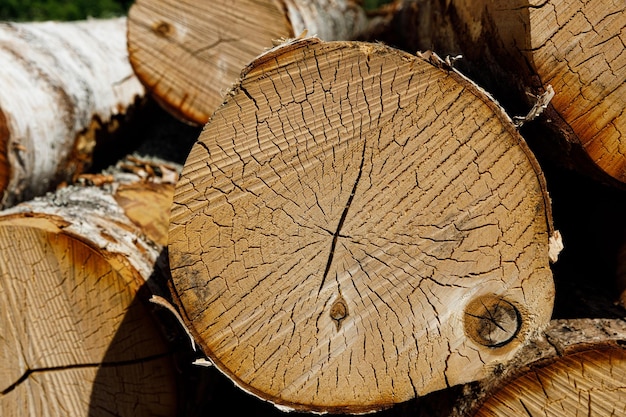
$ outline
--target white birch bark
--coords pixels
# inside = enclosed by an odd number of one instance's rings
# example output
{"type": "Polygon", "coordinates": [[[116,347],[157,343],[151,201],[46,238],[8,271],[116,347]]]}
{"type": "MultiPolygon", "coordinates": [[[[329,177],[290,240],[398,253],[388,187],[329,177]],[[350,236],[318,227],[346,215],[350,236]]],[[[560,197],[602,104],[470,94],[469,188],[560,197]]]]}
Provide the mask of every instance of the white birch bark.
{"type": "Polygon", "coordinates": [[[144,88],[134,75],[127,58],[126,41],[126,18],[91,20],[78,22],[0,23],[0,143],[0,178],[1,206],[6,207],[48,191],[58,183],[70,178],[88,164],[95,144],[92,129],[125,111],[136,99],[144,94],[144,88]]]}

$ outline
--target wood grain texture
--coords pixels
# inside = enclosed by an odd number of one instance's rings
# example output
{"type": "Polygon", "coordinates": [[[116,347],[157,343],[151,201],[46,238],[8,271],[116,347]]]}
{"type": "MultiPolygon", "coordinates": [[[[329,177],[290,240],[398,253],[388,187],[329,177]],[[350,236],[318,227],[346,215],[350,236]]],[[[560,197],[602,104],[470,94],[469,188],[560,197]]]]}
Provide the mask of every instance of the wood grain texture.
{"type": "Polygon", "coordinates": [[[473,416],[509,416],[513,415],[528,416],[618,416],[626,413],[626,351],[624,347],[626,328],[622,320],[606,320],[554,320],[546,331],[545,337],[527,346],[514,367],[503,371],[501,377],[487,383],[488,388],[482,393],[484,401],[473,416]]]}
{"type": "Polygon", "coordinates": [[[513,415],[546,416],[616,416],[626,414],[626,387],[624,383],[626,376],[626,352],[622,349],[603,349],[580,353],[565,357],[550,365],[536,369],[524,376],[517,379],[490,398],[481,410],[475,416],[509,416],[513,415]]]}
{"type": "Polygon", "coordinates": [[[426,393],[483,377],[495,364],[505,362],[535,333],[543,329],[550,317],[554,290],[548,260],[548,237],[552,231],[549,202],[539,167],[508,117],[488,96],[462,76],[423,59],[381,45],[343,42],[326,42],[311,38],[289,42],[257,58],[207,125],[191,151],[176,189],[170,227],[169,254],[175,288],[191,331],[215,365],[242,388],[283,407],[318,411],[367,412],[426,393]],[[482,298],[506,300],[519,314],[519,327],[505,344],[489,348],[466,334],[467,305],[482,298]]]}
{"type": "MultiPolygon", "coordinates": [[[[111,183],[98,187],[66,187],[46,197],[21,204],[3,212],[0,219],[0,413],[4,416],[83,416],[108,415],[131,416],[175,416],[179,406],[179,396],[176,385],[177,376],[171,350],[147,303],[147,296],[160,290],[157,285],[149,282],[160,248],[125,213],[129,196],[127,192],[121,206],[116,201],[111,183]]],[[[167,213],[174,188],[163,188],[167,203],[144,210],[141,220],[155,227],[167,230],[167,222],[158,222],[160,211],[167,213]]],[[[151,194],[155,188],[148,186],[142,195],[139,191],[138,177],[118,172],[117,183],[134,184],[135,199],[151,194]]]]}
{"type": "Polygon", "coordinates": [[[405,6],[396,26],[407,34],[406,48],[433,49],[442,55],[464,55],[457,65],[469,76],[493,93],[509,110],[523,114],[550,84],[556,93],[542,120],[544,131],[533,134],[542,138],[531,144],[570,167],[576,168],[604,181],[623,187],[626,182],[626,115],[624,111],[626,104],[626,4],[620,0],[553,0],[479,1],[453,0],[444,4],[427,0],[403,1],[405,6]]]}
{"type": "Polygon", "coordinates": [[[137,0],[129,10],[128,35],[128,47],[131,63],[139,78],[158,101],[173,114],[190,123],[204,125],[214,111],[222,102],[225,94],[238,80],[241,69],[255,57],[272,46],[275,40],[297,36],[306,30],[325,39],[352,39],[365,29],[366,19],[363,10],[350,0],[262,0],[226,1],[222,0],[184,1],[162,0],[137,0]]]}
{"type": "Polygon", "coordinates": [[[144,92],[144,88],[134,74],[128,60],[125,31],[126,18],[69,22],[15,23],[0,23],[0,63],[3,73],[0,79],[0,162],[0,206],[5,208],[51,190],[62,181],[68,181],[89,167],[95,143],[95,130],[127,110],[144,92]]]}
{"type": "Polygon", "coordinates": [[[626,3],[619,0],[591,1],[577,0],[560,0],[551,2],[532,1],[528,8],[530,27],[530,51],[523,51],[525,55],[531,58],[536,72],[544,85],[551,84],[557,93],[552,100],[553,107],[577,136],[580,143],[593,161],[605,172],[621,182],[626,182],[626,71],[626,3]]]}

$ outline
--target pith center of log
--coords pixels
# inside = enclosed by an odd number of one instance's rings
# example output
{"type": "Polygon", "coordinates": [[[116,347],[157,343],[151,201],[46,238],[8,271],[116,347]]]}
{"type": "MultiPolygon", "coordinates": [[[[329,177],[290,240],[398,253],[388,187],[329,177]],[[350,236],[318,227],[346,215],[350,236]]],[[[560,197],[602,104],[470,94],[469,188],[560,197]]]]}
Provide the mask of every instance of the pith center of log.
{"type": "Polygon", "coordinates": [[[320,287],[320,293],[323,288],[331,266],[335,252],[336,247],[337,243],[339,237],[347,237],[340,234],[342,227],[348,214],[349,209],[352,202],[363,171],[363,166],[365,158],[365,146],[364,146],[358,173],[351,192],[349,196],[345,207],[342,213],[338,223],[336,232],[334,233],[329,256],[324,273],[320,287]]]}

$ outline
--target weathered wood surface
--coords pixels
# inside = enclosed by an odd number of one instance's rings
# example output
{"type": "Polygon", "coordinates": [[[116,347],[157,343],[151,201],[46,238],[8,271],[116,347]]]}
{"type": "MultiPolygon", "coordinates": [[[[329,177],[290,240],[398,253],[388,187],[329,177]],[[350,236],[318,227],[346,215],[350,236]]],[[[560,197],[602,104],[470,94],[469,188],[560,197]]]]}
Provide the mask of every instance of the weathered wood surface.
{"type": "Polygon", "coordinates": [[[49,191],[61,182],[69,180],[89,166],[95,142],[95,130],[125,110],[144,94],[143,86],[134,75],[128,60],[126,45],[126,18],[107,20],[91,20],[78,22],[0,23],[0,67],[2,71],[0,78],[0,206],[6,207],[49,191]]]}
{"type": "Polygon", "coordinates": [[[171,348],[152,314],[147,298],[160,290],[149,278],[155,271],[155,265],[166,236],[168,214],[174,188],[171,180],[143,181],[137,174],[119,173],[85,177],[98,182],[100,186],[71,186],[4,211],[0,217],[0,412],[4,416],[84,416],[107,415],[130,416],[175,416],[180,407],[177,376],[171,348]]]}
{"type": "Polygon", "coordinates": [[[547,153],[571,167],[575,167],[603,180],[623,187],[626,182],[626,80],[626,3],[621,0],[603,0],[591,2],[582,0],[548,0],[485,1],[453,0],[445,3],[427,0],[405,0],[395,26],[398,41],[410,49],[433,49],[441,55],[464,55],[456,64],[471,78],[484,86],[510,110],[521,116],[550,84],[556,92],[541,121],[555,141],[549,147],[545,130],[536,141],[537,149],[545,148],[547,153]]]}
{"type": "Polygon", "coordinates": [[[553,321],[544,336],[532,342],[522,350],[516,359],[505,368],[501,368],[493,377],[482,382],[472,395],[462,397],[451,416],[456,417],[471,415],[475,417],[518,416],[545,416],[549,417],[572,416],[617,416],[626,414],[626,348],[626,325],[623,319],[570,319],[553,321]]]}
{"type": "Polygon", "coordinates": [[[541,170],[510,119],[482,90],[433,56],[428,60],[375,44],[323,41],[311,38],[292,41],[260,56],[242,73],[242,79],[205,127],[188,158],[176,188],[170,228],[169,250],[173,281],[183,315],[197,341],[217,367],[243,389],[283,407],[318,411],[367,412],[488,375],[495,365],[508,362],[528,339],[544,328],[550,320],[554,291],[549,262],[549,239],[553,233],[549,201],[541,170]]]}
{"type": "Polygon", "coordinates": [[[272,41],[298,36],[305,30],[327,40],[353,39],[367,29],[367,19],[362,9],[353,0],[262,0],[228,1],[205,0],[201,1],[183,0],[137,0],[129,10],[128,33],[128,49],[131,62],[138,77],[157,100],[167,109],[182,119],[192,123],[204,125],[217,107],[223,102],[225,93],[237,82],[241,69],[260,53],[272,47],[272,41]]]}

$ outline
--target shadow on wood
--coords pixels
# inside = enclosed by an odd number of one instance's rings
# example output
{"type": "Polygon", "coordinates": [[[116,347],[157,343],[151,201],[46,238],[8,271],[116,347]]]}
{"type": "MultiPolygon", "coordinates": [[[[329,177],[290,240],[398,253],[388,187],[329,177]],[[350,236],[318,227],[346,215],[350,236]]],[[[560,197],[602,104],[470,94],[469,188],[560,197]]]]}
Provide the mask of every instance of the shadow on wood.
{"type": "Polygon", "coordinates": [[[174,416],[179,415],[181,393],[177,383],[180,376],[175,367],[175,358],[169,342],[164,343],[162,332],[152,312],[153,308],[146,299],[150,293],[143,287],[131,302],[104,355],[102,362],[98,365],[89,400],[88,416],[93,417],[114,415],[119,416],[174,416]],[[133,346],[139,334],[150,337],[138,342],[145,343],[146,350],[129,348],[129,341],[133,346]]]}

